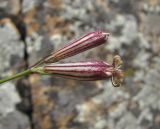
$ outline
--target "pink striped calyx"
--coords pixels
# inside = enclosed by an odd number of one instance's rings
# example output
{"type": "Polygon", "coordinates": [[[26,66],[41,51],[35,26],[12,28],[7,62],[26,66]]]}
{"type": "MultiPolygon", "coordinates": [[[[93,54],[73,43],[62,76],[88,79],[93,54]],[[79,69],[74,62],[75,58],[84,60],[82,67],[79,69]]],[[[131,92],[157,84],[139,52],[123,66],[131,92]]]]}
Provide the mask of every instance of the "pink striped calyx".
{"type": "Polygon", "coordinates": [[[89,49],[93,48],[105,43],[107,40],[109,36],[109,33],[108,33],[101,31],[94,31],[96,32],[92,32],[85,35],[80,38],[73,41],[67,45],[60,49],[55,52],[52,53],[48,56],[41,60],[37,63],[35,64],[36,66],[41,64],[44,63],[52,63],[57,62],[61,60],[75,55],[85,51],[89,49]]]}
{"type": "Polygon", "coordinates": [[[123,80],[123,73],[120,67],[121,60],[119,56],[115,56],[115,57],[113,60],[113,64],[109,64],[103,61],[83,61],[79,62],[63,63],[64,64],[56,63],[46,63],[43,68],[45,73],[52,74],[58,76],[74,79],[78,80],[87,81],[102,80],[111,78],[113,86],[117,87],[120,86],[123,80]]]}

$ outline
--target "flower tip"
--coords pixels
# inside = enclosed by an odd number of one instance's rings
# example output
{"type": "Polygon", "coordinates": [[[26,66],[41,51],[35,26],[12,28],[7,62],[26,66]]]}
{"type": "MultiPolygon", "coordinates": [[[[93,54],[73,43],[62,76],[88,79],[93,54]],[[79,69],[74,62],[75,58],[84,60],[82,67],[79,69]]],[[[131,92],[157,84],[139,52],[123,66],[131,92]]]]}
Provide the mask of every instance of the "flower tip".
{"type": "Polygon", "coordinates": [[[112,65],[116,68],[120,68],[123,63],[123,62],[120,56],[119,55],[115,55],[117,56],[114,56],[112,65]]]}
{"type": "Polygon", "coordinates": [[[107,38],[109,37],[110,33],[108,33],[102,30],[98,30],[93,33],[103,36],[107,38]]]}
{"type": "Polygon", "coordinates": [[[102,35],[104,35],[106,40],[107,38],[108,40],[108,38],[110,34],[111,33],[103,32],[102,31],[102,35]]]}
{"type": "Polygon", "coordinates": [[[113,64],[114,70],[111,80],[114,87],[118,87],[121,86],[122,83],[124,79],[124,74],[122,70],[120,68],[123,63],[123,62],[120,56],[119,55],[115,55],[117,56],[114,56],[112,66],[113,64]]]}
{"type": "Polygon", "coordinates": [[[103,32],[101,33],[104,35],[109,36],[110,34],[111,33],[103,32]]]}
{"type": "Polygon", "coordinates": [[[112,83],[113,86],[116,87],[120,87],[123,82],[124,78],[124,74],[122,70],[117,70],[113,75],[111,79],[112,83]]]}

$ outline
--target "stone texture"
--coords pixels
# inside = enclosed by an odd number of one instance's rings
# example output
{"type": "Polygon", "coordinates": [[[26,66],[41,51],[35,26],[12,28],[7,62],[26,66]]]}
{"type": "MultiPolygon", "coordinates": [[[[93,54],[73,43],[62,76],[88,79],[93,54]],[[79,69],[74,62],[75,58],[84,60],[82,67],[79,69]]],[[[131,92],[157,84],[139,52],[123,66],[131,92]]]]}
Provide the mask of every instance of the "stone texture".
{"type": "Polygon", "coordinates": [[[29,129],[29,122],[28,117],[23,114],[20,112],[16,110],[16,105],[21,102],[21,100],[17,92],[16,91],[15,85],[11,84],[13,83],[7,82],[9,83],[6,83],[2,85],[1,84],[0,91],[0,106],[1,104],[0,109],[0,129],[19,129],[19,128],[23,129],[27,129],[27,128],[29,129]]]}
{"type": "MultiPolygon", "coordinates": [[[[52,1],[48,0],[39,5],[35,4],[35,7],[26,12],[25,20],[28,27],[29,34],[27,38],[32,39],[36,34],[35,41],[38,40],[39,42],[28,43],[31,49],[30,53],[32,62],[51,51],[51,46],[55,50],[65,44],[71,39],[79,36],[87,32],[99,29],[107,30],[111,35],[107,44],[74,57],[61,61],[80,60],[88,58],[96,58],[111,61],[115,53],[122,56],[124,63],[124,69],[126,78],[122,88],[114,88],[109,81],[103,81],[90,83],[88,82],[83,83],[64,79],[49,77],[43,77],[38,79],[37,81],[31,81],[33,90],[35,91],[33,97],[35,113],[34,117],[37,127],[44,129],[47,122],[46,128],[73,128],[78,129],[82,128],[93,129],[104,129],[102,128],[115,129],[141,129],[146,128],[150,129],[159,127],[158,120],[158,115],[160,111],[158,98],[159,96],[158,90],[159,78],[158,74],[159,72],[159,64],[158,62],[159,58],[159,36],[158,26],[159,22],[159,15],[157,10],[159,6],[158,1],[131,1],[109,0],[104,1],[100,0],[92,1],[85,1],[75,0],[77,1],[65,0],[61,1],[57,0],[52,3],[52,1]],[[45,53],[43,48],[47,48],[49,43],[50,48],[45,53]],[[40,100],[36,97],[40,95],[42,100],[40,100]],[[153,7],[156,7],[155,11],[151,11],[153,7]],[[37,90],[34,86],[38,83],[37,90]],[[39,6],[43,8],[43,10],[39,10],[39,6]],[[46,123],[39,123],[43,120],[46,123]],[[43,113],[45,117],[40,117],[43,113]],[[49,107],[45,108],[46,103],[49,107]],[[36,19],[32,18],[36,16],[38,17],[36,19]],[[34,27],[30,28],[33,24],[34,27]],[[43,39],[47,39],[44,42],[43,39]],[[37,46],[37,51],[35,46],[37,46]]],[[[34,80],[35,77],[30,77],[34,80]]]]}
{"type": "MultiPolygon", "coordinates": [[[[24,51],[24,44],[20,39],[20,34],[18,30],[15,25],[10,18],[2,18],[4,19],[0,19],[0,56],[0,65],[1,63],[0,72],[0,77],[3,78],[3,77],[11,75],[21,70],[23,65],[24,51]]],[[[20,129],[18,128],[25,129],[30,128],[30,125],[28,117],[22,113],[17,109],[17,104],[21,103],[21,99],[15,87],[16,86],[13,80],[11,82],[3,84],[0,85],[0,129],[20,129]]],[[[5,2],[9,2],[4,9],[8,9],[9,7],[7,6],[14,6],[12,7],[18,9],[18,6],[10,4],[12,3],[9,3],[14,1],[4,1],[5,4],[5,2]]],[[[10,9],[7,11],[11,11],[15,14],[16,13],[14,9],[10,9]]],[[[4,4],[1,4],[2,0],[0,3],[1,7],[4,4]]],[[[12,12],[7,12],[6,13],[10,13],[12,12]]]]}
{"type": "Polygon", "coordinates": [[[1,13],[0,11],[0,16],[11,15],[17,15],[19,12],[21,7],[20,2],[20,0],[1,0],[0,3],[0,7],[1,13]]]}
{"type": "Polygon", "coordinates": [[[14,112],[8,113],[8,115],[2,119],[0,119],[0,124],[1,122],[0,127],[0,129],[20,129],[18,128],[25,129],[30,129],[29,125],[29,121],[27,116],[18,111],[15,110],[14,112]]]}
{"type": "Polygon", "coordinates": [[[20,41],[20,35],[14,24],[12,23],[10,19],[7,18],[0,21],[0,53],[0,64],[1,62],[0,72],[1,76],[7,75],[8,72],[12,72],[9,70],[16,70],[21,64],[23,59],[24,53],[24,46],[23,42],[20,41]]]}
{"type": "MultiPolygon", "coordinates": [[[[26,40],[30,66],[37,61],[48,54],[48,53],[64,46],[67,42],[88,32],[100,29],[110,32],[109,42],[104,45],[96,48],[84,53],[62,61],[60,62],[66,62],[72,60],[83,60],[89,58],[99,59],[111,62],[114,55],[117,54],[121,55],[124,62],[123,68],[125,72],[125,80],[122,87],[118,88],[114,88],[109,80],[94,82],[82,82],[49,76],[30,75],[29,79],[31,90],[31,95],[32,105],[30,105],[32,110],[32,119],[31,121],[35,129],[52,129],[56,128],[65,129],[129,129],[159,129],[160,125],[160,106],[159,95],[160,52],[159,24],[160,22],[159,14],[160,10],[160,4],[159,0],[137,1],[139,0],[94,0],[96,1],[88,0],[45,0],[22,0],[22,7],[23,20],[27,31],[26,40]]],[[[10,65],[1,61],[3,66],[1,71],[3,72],[10,68],[10,65]]],[[[17,117],[12,114],[16,114],[17,110],[12,113],[11,118],[14,117],[18,122],[21,116],[17,117]]],[[[20,35],[16,33],[12,41],[20,42],[17,40],[20,35]]],[[[11,46],[7,49],[15,49],[15,53],[20,50],[18,48],[9,44],[11,46]]],[[[10,42],[6,36],[2,36],[3,42],[10,42]]],[[[23,125],[26,125],[26,119],[23,115],[24,119],[19,122],[23,125]]],[[[8,31],[4,33],[15,32],[15,28],[8,31]]],[[[10,120],[8,115],[3,121],[10,120]]],[[[10,61],[10,56],[6,56],[5,58],[10,61]]],[[[8,30],[7,26],[5,21],[5,30],[8,30]]],[[[3,6],[3,10],[8,8],[3,6]]],[[[2,8],[3,3],[0,8],[2,8]]]]}
{"type": "Polygon", "coordinates": [[[2,85],[0,89],[1,89],[0,92],[0,99],[1,97],[0,105],[1,103],[0,112],[1,116],[5,117],[6,115],[14,111],[15,109],[15,105],[21,101],[20,98],[16,92],[16,90],[13,84],[11,83],[7,83],[3,85],[2,85]]]}

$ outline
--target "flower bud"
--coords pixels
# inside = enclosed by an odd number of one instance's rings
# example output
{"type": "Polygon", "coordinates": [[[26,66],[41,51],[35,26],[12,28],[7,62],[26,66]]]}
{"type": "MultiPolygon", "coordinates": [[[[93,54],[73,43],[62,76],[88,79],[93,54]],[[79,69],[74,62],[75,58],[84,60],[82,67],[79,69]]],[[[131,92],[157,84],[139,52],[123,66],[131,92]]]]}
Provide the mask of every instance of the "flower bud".
{"type": "Polygon", "coordinates": [[[57,50],[57,51],[52,53],[48,56],[41,60],[33,66],[37,65],[36,66],[41,64],[44,63],[49,63],[58,62],[58,61],[72,56],[78,54],[87,50],[98,46],[104,43],[108,39],[109,33],[108,33],[101,31],[94,31],[96,32],[92,32],[85,35],[80,38],[73,41],[68,45],[64,47],[61,49],[57,50]]]}
{"type": "Polygon", "coordinates": [[[93,80],[100,80],[104,79],[109,78],[112,76],[113,66],[102,61],[83,61],[79,62],[75,62],[69,63],[57,64],[53,63],[49,64],[45,64],[44,69],[45,72],[48,73],[55,74],[59,76],[75,79],[80,80],[90,81],[93,80]]]}
{"type": "Polygon", "coordinates": [[[74,79],[78,80],[87,81],[102,80],[111,78],[113,86],[117,87],[120,86],[123,80],[123,73],[121,69],[120,71],[120,67],[115,63],[118,62],[119,64],[120,58],[119,56],[115,56],[114,60],[112,65],[102,61],[86,61],[67,63],[62,63],[64,64],[56,63],[48,63],[44,65],[44,73],[51,74],[58,76],[74,79]]]}

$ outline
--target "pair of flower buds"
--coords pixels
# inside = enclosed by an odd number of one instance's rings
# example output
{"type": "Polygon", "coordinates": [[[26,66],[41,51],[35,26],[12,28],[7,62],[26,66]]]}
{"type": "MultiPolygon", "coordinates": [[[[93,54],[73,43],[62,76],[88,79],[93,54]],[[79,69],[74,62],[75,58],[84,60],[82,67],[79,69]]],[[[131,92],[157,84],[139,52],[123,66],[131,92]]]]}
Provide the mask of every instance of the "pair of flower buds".
{"type": "Polygon", "coordinates": [[[116,87],[120,86],[123,80],[123,73],[120,67],[122,63],[121,57],[117,55],[113,59],[113,63],[111,64],[107,63],[103,61],[95,61],[97,60],[87,61],[74,62],[64,63],[54,63],[61,60],[75,55],[105,43],[109,36],[109,33],[108,33],[101,31],[96,31],[87,34],[78,39],[73,41],[68,45],[52,53],[46,57],[41,60],[31,67],[31,69],[35,68],[41,65],[40,70],[38,73],[49,74],[53,74],[57,76],[65,77],[78,80],[87,81],[102,80],[107,79],[111,79],[112,84],[116,87]]]}

